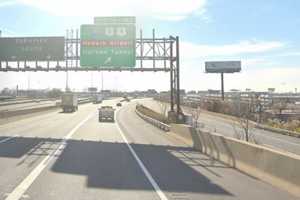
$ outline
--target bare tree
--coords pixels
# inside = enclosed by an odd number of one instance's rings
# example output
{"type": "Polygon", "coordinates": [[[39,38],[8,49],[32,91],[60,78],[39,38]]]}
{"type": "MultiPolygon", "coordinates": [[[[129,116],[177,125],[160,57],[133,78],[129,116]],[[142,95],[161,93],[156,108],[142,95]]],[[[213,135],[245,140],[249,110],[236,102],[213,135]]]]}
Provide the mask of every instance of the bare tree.
{"type": "Polygon", "coordinates": [[[257,141],[252,133],[253,125],[250,121],[254,110],[254,102],[252,96],[249,101],[245,102],[244,103],[242,107],[241,102],[239,98],[238,101],[235,101],[234,104],[236,112],[237,120],[233,125],[234,131],[235,131],[235,135],[237,139],[244,139],[248,142],[258,143],[258,141],[257,141]],[[239,133],[235,126],[237,123],[240,129],[242,129],[242,133],[239,133]]]}
{"type": "Polygon", "coordinates": [[[241,114],[238,119],[238,122],[243,131],[245,136],[245,140],[248,141],[249,141],[250,128],[249,123],[249,117],[248,113],[249,114],[247,110],[245,113],[241,113],[241,114]]]}
{"type": "Polygon", "coordinates": [[[167,114],[167,111],[168,107],[167,103],[166,103],[162,101],[157,101],[158,104],[160,109],[160,113],[164,116],[168,115],[167,114]]]}
{"type": "Polygon", "coordinates": [[[201,109],[199,106],[195,109],[193,109],[191,110],[192,120],[192,124],[194,128],[198,128],[198,121],[201,113],[201,109]]]}

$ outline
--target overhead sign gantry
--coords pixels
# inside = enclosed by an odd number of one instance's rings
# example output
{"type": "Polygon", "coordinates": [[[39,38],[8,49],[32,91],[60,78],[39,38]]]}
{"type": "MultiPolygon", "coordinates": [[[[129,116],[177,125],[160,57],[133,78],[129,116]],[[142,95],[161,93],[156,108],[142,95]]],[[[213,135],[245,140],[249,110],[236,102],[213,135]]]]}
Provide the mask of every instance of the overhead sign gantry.
{"type": "MultiPolygon", "coordinates": [[[[156,72],[161,71],[170,73],[171,113],[176,113],[179,117],[182,113],[180,106],[179,45],[179,36],[175,37],[171,36],[163,38],[156,38],[154,28],[151,37],[147,38],[143,37],[143,33],[141,29],[137,38],[136,36],[135,17],[96,17],[93,24],[81,25],[80,38],[78,30],[67,30],[66,37],[59,37],[58,41],[51,41],[52,37],[48,37],[48,41],[33,45],[29,41],[30,38],[23,38],[27,41],[21,46],[14,46],[13,43],[5,43],[5,38],[0,38],[0,72],[9,72],[42,71],[46,72],[51,71],[115,71],[131,71],[148,72],[146,71],[156,72]],[[13,52],[22,52],[22,48],[28,50],[25,57],[24,52],[17,54],[13,52]],[[6,52],[4,49],[14,48],[14,51],[6,52]]],[[[11,38],[8,40],[15,40],[18,38],[11,38]]]]}

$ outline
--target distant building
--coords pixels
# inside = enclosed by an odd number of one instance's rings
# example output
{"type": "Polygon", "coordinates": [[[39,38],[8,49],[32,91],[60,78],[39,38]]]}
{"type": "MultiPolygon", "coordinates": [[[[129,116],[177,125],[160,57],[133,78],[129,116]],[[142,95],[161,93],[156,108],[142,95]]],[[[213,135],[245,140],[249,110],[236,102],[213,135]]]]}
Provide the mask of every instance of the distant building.
{"type": "Polygon", "coordinates": [[[154,89],[148,89],[147,92],[149,94],[157,94],[158,92],[154,89]]]}
{"type": "Polygon", "coordinates": [[[196,94],[196,91],[194,90],[190,90],[192,91],[188,91],[187,94],[196,94]]]}
{"type": "Polygon", "coordinates": [[[221,91],[219,90],[215,90],[209,89],[208,92],[208,94],[220,94],[221,91]]]}
{"type": "Polygon", "coordinates": [[[268,88],[268,92],[270,93],[274,93],[275,92],[275,88],[268,88]]]}

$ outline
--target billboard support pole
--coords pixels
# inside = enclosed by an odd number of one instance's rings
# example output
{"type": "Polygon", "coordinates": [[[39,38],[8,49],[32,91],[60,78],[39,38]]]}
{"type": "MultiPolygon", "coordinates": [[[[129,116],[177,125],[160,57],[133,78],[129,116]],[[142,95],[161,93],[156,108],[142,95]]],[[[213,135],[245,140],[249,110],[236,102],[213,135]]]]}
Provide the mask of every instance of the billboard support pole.
{"type": "Polygon", "coordinates": [[[224,73],[221,73],[221,90],[222,100],[223,102],[225,98],[224,95],[224,73]]]}

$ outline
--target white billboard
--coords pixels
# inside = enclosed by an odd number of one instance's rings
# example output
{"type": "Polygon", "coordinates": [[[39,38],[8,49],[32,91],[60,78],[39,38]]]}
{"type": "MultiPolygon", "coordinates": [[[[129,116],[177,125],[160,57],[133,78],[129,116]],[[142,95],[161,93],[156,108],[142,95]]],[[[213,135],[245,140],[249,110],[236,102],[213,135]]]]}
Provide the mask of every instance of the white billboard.
{"type": "Polygon", "coordinates": [[[210,62],[205,62],[205,71],[208,73],[229,73],[240,72],[241,70],[241,61],[208,61],[210,62]]]}

